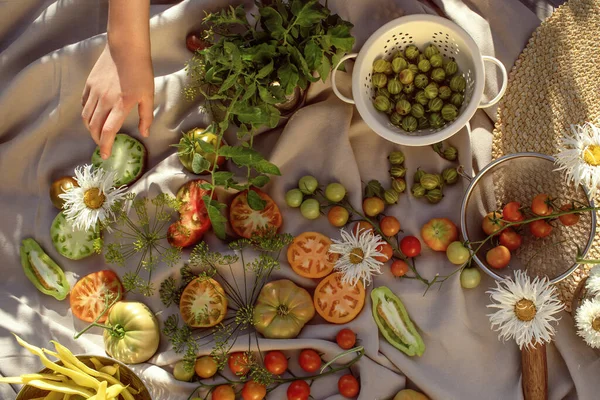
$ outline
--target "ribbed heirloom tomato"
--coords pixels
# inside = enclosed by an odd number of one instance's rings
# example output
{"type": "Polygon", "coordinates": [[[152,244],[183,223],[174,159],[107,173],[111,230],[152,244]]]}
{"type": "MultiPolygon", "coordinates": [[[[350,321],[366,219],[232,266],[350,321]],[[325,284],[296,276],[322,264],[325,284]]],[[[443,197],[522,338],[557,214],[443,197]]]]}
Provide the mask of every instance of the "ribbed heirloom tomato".
{"type": "Polygon", "coordinates": [[[256,188],[251,188],[265,203],[263,210],[255,210],[248,204],[248,190],[239,193],[232,202],[230,208],[230,223],[233,230],[240,236],[248,239],[261,230],[268,229],[273,229],[278,230],[282,224],[282,217],[279,208],[269,195],[256,188]]]}
{"type": "Polygon", "coordinates": [[[314,305],[317,312],[328,322],[338,324],[343,324],[351,321],[358,315],[364,306],[366,293],[362,281],[358,281],[354,286],[347,283],[342,283],[342,275],[339,273],[333,273],[323,279],[316,288],[314,294],[314,305]]]}
{"type": "Polygon", "coordinates": [[[291,267],[298,275],[309,278],[321,278],[330,274],[333,270],[334,265],[340,255],[329,253],[329,249],[332,243],[330,239],[324,235],[316,232],[304,232],[296,237],[289,246],[287,252],[287,258],[291,267]]]}

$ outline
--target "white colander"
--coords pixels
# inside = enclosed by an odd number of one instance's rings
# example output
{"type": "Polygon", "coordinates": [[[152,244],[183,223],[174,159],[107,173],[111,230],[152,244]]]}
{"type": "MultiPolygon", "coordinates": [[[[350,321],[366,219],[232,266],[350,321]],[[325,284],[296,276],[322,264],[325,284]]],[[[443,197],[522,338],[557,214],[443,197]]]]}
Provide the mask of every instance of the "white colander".
{"type": "Polygon", "coordinates": [[[465,126],[478,108],[488,107],[498,102],[505,92],[508,79],[504,65],[496,58],[482,55],[473,39],[460,27],[447,19],[433,15],[417,14],[396,19],[384,25],[371,35],[358,53],[349,54],[342,58],[333,70],[332,83],[335,94],[342,100],[351,104],[355,104],[362,118],[372,130],[389,141],[410,146],[422,146],[437,143],[453,135],[465,126]],[[445,57],[454,59],[466,81],[466,89],[463,102],[457,119],[441,128],[433,129],[422,129],[409,133],[391,124],[387,115],[376,110],[373,104],[375,90],[371,83],[372,65],[375,60],[381,58],[389,59],[397,51],[402,50],[412,43],[421,49],[430,43],[435,44],[445,57]],[[489,102],[481,102],[485,82],[483,61],[490,61],[498,66],[502,74],[502,83],[499,93],[489,102]],[[341,94],[336,85],[336,77],[337,69],[341,63],[350,58],[357,58],[352,75],[352,99],[341,94]]]}

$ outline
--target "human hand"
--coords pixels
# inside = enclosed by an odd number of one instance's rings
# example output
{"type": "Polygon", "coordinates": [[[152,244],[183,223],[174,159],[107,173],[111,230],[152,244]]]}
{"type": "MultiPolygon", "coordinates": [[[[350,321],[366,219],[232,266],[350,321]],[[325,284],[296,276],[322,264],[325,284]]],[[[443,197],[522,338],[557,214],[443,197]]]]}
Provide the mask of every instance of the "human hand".
{"type": "Polygon", "coordinates": [[[93,139],[100,147],[101,158],[106,159],[110,156],[114,140],[125,119],[134,106],[138,105],[139,121],[138,128],[143,137],[149,137],[149,128],[153,119],[154,82],[153,71],[149,50],[140,50],[139,48],[121,49],[108,43],[91,71],[86,83],[82,98],[82,118],[93,139]]]}

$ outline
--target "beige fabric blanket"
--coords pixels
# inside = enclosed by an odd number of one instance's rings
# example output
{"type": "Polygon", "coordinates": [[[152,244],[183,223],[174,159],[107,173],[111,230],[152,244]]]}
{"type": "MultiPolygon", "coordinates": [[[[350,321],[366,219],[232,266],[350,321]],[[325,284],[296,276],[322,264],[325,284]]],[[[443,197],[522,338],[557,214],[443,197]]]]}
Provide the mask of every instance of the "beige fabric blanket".
{"type": "MultiPolygon", "coordinates": [[[[48,233],[56,212],[46,195],[52,179],[71,173],[74,167],[88,162],[95,146],[80,120],[80,96],[87,76],[105,43],[107,0],[0,0],[0,255],[3,277],[0,281],[0,374],[7,377],[40,369],[37,359],[19,347],[10,333],[14,332],[35,345],[46,346],[54,338],[78,353],[103,354],[101,332],[93,331],[75,342],[71,336],[84,325],[73,318],[67,301],[60,302],[39,293],[23,275],[18,257],[19,242],[25,237],[34,237],[65,270],[72,284],[83,275],[107,267],[101,255],[78,262],[67,261],[54,251],[48,233]]],[[[386,342],[379,334],[370,312],[370,300],[359,317],[347,325],[357,333],[367,355],[354,368],[361,381],[360,400],[387,399],[406,386],[416,386],[433,399],[521,399],[520,354],[514,343],[501,343],[489,328],[486,305],[490,301],[484,291],[494,283],[487,276],[476,290],[462,290],[456,277],[424,296],[420,282],[394,280],[386,267],[384,274],[375,279],[374,286],[387,285],[402,299],[427,344],[422,358],[409,358],[386,342]]],[[[306,106],[291,118],[286,126],[259,136],[259,148],[284,173],[266,188],[283,210],[284,230],[293,234],[313,229],[335,238],[339,235],[324,217],[312,223],[302,218],[298,211],[285,207],[284,194],[302,175],[313,174],[323,183],[338,180],[348,188],[352,202],[358,207],[361,197],[361,180],[387,179],[387,153],[398,147],[381,139],[365,125],[353,107],[337,100],[328,83],[311,85],[306,106]]],[[[205,10],[213,10],[228,3],[224,0],[184,1],[174,5],[153,5],[151,22],[152,50],[156,78],[155,119],[147,145],[150,170],[131,190],[143,194],[153,186],[172,193],[191,176],[184,173],[170,144],[176,143],[181,131],[207,123],[195,104],[184,101],[181,92],[186,80],[183,64],[190,56],[183,41],[187,32],[198,26],[205,10]]],[[[517,0],[437,0],[437,4],[476,39],[483,53],[497,56],[510,68],[539,20],[517,0]]],[[[564,314],[554,344],[548,347],[550,399],[597,399],[599,365],[597,355],[576,337],[571,316],[564,314]]],[[[414,0],[329,0],[330,8],[355,24],[356,51],[381,24],[405,14],[433,12],[414,0]]],[[[457,222],[461,197],[466,185],[462,183],[449,189],[440,205],[431,206],[406,195],[388,212],[398,217],[406,234],[418,234],[421,225],[432,217],[448,217],[457,222]]],[[[143,376],[155,399],[186,399],[196,385],[174,381],[169,370],[179,357],[164,339],[158,353],[148,363],[133,368],[143,376]]],[[[465,129],[448,141],[459,149],[461,163],[469,170],[480,168],[490,160],[493,110],[479,111],[471,122],[472,131],[465,129]]],[[[295,341],[263,340],[261,349],[283,349],[293,356],[302,348],[314,348],[332,358],[339,350],[333,339],[340,328],[316,318],[295,341]]],[[[402,148],[410,174],[418,167],[440,170],[448,164],[427,148],[402,148]]],[[[419,261],[419,268],[427,278],[452,271],[444,255],[425,250],[419,261]]],[[[315,399],[339,399],[335,377],[317,381],[312,389],[315,399]]],[[[295,276],[283,260],[282,268],[272,278],[287,277],[310,289],[316,283],[295,276]]],[[[144,300],[163,320],[177,309],[164,310],[157,296],[144,300]]],[[[138,137],[136,113],[128,117],[122,130],[138,137]]],[[[0,399],[14,399],[13,387],[1,385],[0,399]]],[[[493,95],[498,83],[490,70],[487,91],[493,95]]],[[[177,270],[162,269],[154,278],[156,284],[177,270]]],[[[285,385],[270,394],[268,399],[285,399],[285,385]]],[[[350,75],[341,73],[339,85],[349,91],[350,75]]],[[[213,238],[207,239],[212,248],[221,249],[225,246],[213,238]]],[[[114,267],[120,275],[128,270],[114,267]]]]}

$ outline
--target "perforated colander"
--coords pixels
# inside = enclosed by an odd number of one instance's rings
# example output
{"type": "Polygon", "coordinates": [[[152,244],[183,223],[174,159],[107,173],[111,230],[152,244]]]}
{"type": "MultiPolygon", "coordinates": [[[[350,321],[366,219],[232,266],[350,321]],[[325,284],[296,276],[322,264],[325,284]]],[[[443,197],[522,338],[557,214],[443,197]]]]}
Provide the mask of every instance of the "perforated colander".
{"type": "Polygon", "coordinates": [[[332,78],[333,90],[340,99],[348,103],[355,104],[361,116],[371,129],[386,139],[403,145],[420,146],[436,143],[448,138],[464,127],[478,108],[491,106],[500,100],[506,88],[507,80],[507,72],[502,63],[495,58],[481,55],[477,46],[473,40],[464,30],[454,23],[442,17],[423,14],[418,14],[399,18],[386,24],[376,31],[365,43],[359,53],[349,54],[342,58],[334,70],[332,78]],[[388,115],[377,111],[373,105],[375,90],[371,82],[372,68],[373,62],[380,58],[390,59],[396,51],[401,51],[412,43],[422,49],[429,43],[435,44],[446,57],[455,60],[467,84],[463,102],[457,119],[441,128],[433,129],[422,129],[409,133],[390,123],[388,115]],[[497,65],[501,71],[503,80],[499,93],[489,102],[481,103],[484,87],[484,68],[483,61],[490,61],[497,65]],[[341,94],[336,85],[336,77],[337,67],[346,60],[357,57],[352,76],[352,99],[341,94]]]}

